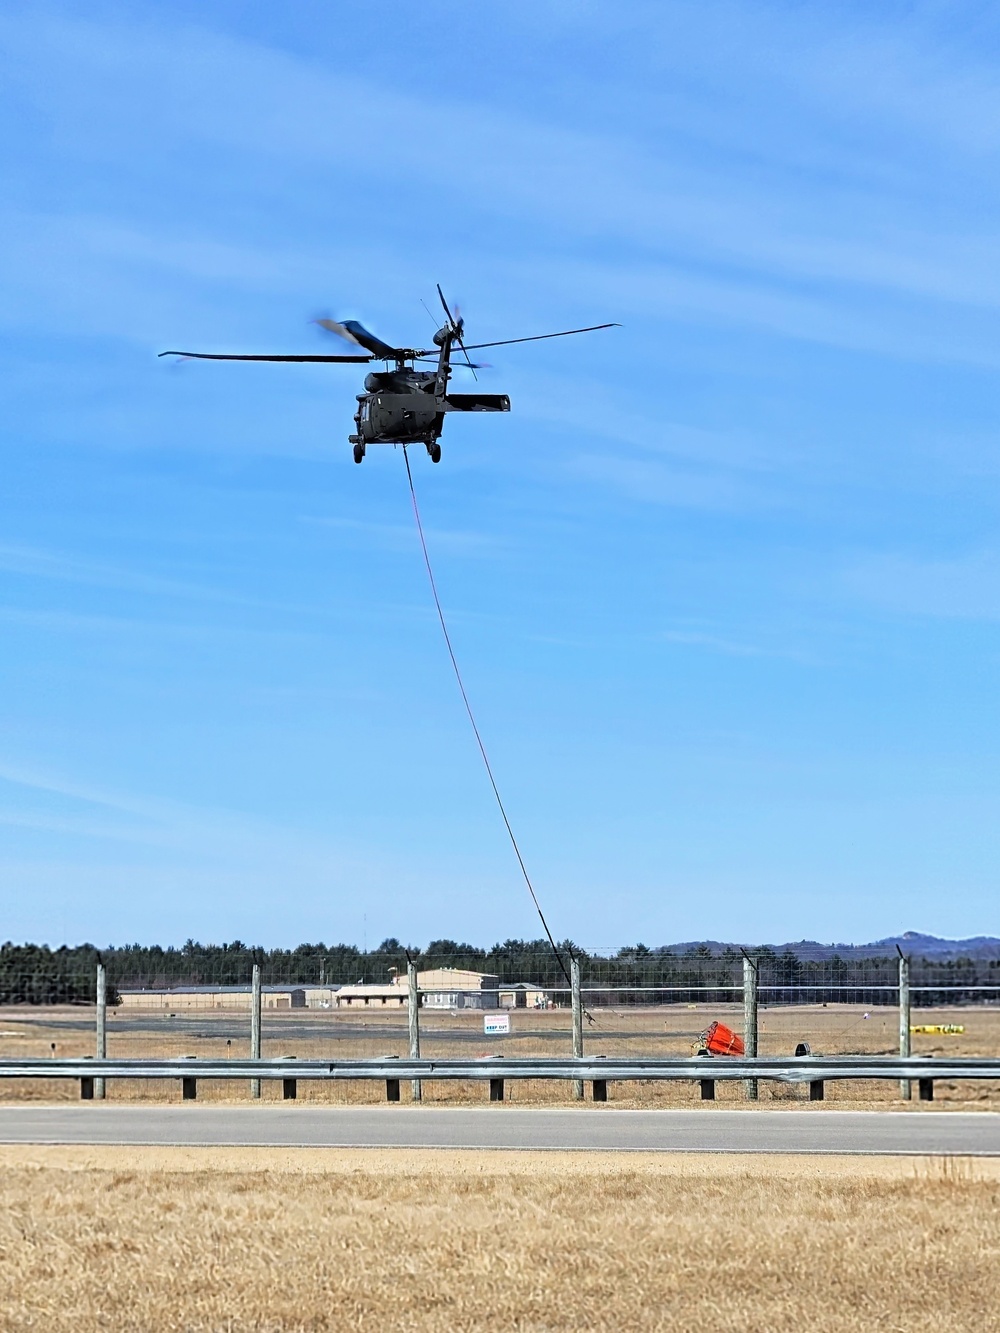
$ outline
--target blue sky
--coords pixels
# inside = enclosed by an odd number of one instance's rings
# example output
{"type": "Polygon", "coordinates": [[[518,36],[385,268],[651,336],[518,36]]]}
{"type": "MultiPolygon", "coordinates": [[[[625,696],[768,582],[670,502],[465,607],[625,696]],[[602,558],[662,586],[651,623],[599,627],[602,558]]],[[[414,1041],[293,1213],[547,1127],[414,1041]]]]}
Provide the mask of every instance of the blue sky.
{"type": "Polygon", "coordinates": [[[622,329],[492,353],[482,387],[511,394],[512,415],[448,420],[442,465],[412,460],[441,593],[496,772],[553,930],[594,948],[692,938],[865,940],[909,928],[950,935],[998,932],[999,362],[1000,18],[992,5],[487,3],[432,12],[410,6],[267,5],[175,3],[0,6],[0,236],[3,462],[0,538],[0,935],[14,939],[331,941],[456,936],[479,942],[539,933],[457,697],[425,584],[399,453],[380,449],[356,469],[346,441],[360,376],[354,367],[168,365],[157,350],[328,351],[311,318],[356,316],[389,341],[427,341],[435,281],[461,305],[471,342],[617,319],[622,329]]]}

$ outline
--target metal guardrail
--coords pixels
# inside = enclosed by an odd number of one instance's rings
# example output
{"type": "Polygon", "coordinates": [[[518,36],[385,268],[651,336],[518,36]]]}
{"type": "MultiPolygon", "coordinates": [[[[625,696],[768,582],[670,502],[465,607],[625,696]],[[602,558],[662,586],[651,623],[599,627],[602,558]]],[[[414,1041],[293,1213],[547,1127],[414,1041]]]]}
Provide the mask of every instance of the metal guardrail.
{"type": "Polygon", "coordinates": [[[339,1080],[511,1080],[538,1079],[610,1081],[767,1079],[792,1083],[864,1079],[1000,1080],[1000,1059],[971,1057],[821,1056],[786,1057],[645,1059],[586,1056],[582,1058],[534,1058],[416,1059],[392,1057],[337,1061],[288,1058],[270,1059],[44,1059],[0,1060],[0,1078],[88,1079],[339,1080]]]}

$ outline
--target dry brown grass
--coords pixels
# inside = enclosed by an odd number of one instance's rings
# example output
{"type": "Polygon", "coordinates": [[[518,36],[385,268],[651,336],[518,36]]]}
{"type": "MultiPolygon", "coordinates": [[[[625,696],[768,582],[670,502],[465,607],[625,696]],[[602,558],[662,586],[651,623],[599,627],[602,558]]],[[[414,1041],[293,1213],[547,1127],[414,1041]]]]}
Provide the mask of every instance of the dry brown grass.
{"type": "Polygon", "coordinates": [[[158,1150],[4,1149],[0,1155],[0,1327],[12,1333],[110,1330],[289,1333],[372,1328],[457,1333],[467,1330],[626,1330],[851,1333],[872,1330],[985,1332],[1000,1326],[995,1277],[1000,1261],[1000,1180],[974,1163],[824,1162],[808,1167],[781,1159],[689,1159],[557,1154],[514,1154],[188,1151],[177,1158],[158,1150]]]}
{"type": "MultiPolygon", "coordinates": [[[[346,1059],[406,1054],[405,1013],[314,1011],[264,1011],[264,1055],[346,1059]]],[[[840,1005],[765,1008],[761,1014],[761,1055],[791,1054],[799,1040],[808,1040],[817,1054],[892,1053],[899,1038],[896,1009],[840,1005]]],[[[207,1010],[177,1016],[118,1010],[109,1020],[108,1054],[124,1058],[192,1055],[217,1058],[247,1054],[248,1014],[207,1010]]],[[[679,1006],[596,1010],[584,1037],[587,1054],[650,1056],[689,1055],[697,1044],[697,1036],[714,1017],[739,1028],[742,1012],[732,1006],[679,1006]]],[[[423,1054],[437,1056],[567,1054],[571,1045],[569,1012],[517,1012],[512,1015],[514,1035],[507,1040],[482,1036],[482,1014],[422,1011],[423,1054]]],[[[0,1057],[46,1057],[54,1042],[58,1056],[93,1054],[93,1011],[83,1008],[20,1009],[0,1009],[0,1057]]],[[[1000,1056],[1000,1008],[919,1010],[920,1023],[962,1023],[966,1032],[956,1036],[913,1035],[913,1054],[1000,1056]]],[[[699,1089],[692,1083],[613,1084],[608,1092],[613,1103],[630,1106],[699,1105],[699,1089]]],[[[895,1082],[827,1083],[825,1106],[919,1108],[920,1103],[901,1103],[895,1082]]],[[[935,1108],[1000,1109],[1000,1085],[936,1082],[935,1108]]],[[[363,1103],[384,1100],[384,1084],[299,1083],[299,1099],[331,1103],[363,1103]]],[[[73,1100],[80,1096],[77,1084],[42,1081],[0,1081],[0,1100],[73,1100]]],[[[564,1083],[508,1083],[507,1098],[522,1105],[570,1104],[570,1087],[564,1083]]],[[[112,1100],[178,1100],[178,1083],[115,1082],[107,1086],[112,1100]]],[[[427,1083],[424,1090],[426,1102],[477,1103],[487,1095],[481,1085],[427,1083]]],[[[763,1082],[760,1105],[809,1107],[807,1087],[763,1082]]],[[[199,1099],[244,1101],[248,1096],[245,1084],[199,1083],[199,1099]]],[[[722,1105],[745,1106],[741,1083],[718,1083],[717,1095],[722,1105]]],[[[265,1100],[280,1097],[280,1084],[264,1084],[265,1100]]]]}

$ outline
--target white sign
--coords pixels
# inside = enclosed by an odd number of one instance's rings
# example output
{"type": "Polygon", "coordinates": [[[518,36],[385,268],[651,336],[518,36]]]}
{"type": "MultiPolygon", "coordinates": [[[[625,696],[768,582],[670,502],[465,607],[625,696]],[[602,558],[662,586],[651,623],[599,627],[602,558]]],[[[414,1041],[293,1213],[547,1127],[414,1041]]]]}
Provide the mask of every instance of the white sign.
{"type": "Polygon", "coordinates": [[[502,1035],[509,1034],[511,1029],[510,1022],[510,1015],[506,1013],[484,1014],[484,1035],[502,1035]]]}

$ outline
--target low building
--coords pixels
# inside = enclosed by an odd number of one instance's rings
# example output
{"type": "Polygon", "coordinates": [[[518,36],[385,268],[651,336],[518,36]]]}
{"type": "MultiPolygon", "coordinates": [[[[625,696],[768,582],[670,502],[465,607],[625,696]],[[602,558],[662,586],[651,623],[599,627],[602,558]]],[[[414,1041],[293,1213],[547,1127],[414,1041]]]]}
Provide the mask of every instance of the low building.
{"type": "MultiPolygon", "coordinates": [[[[418,972],[417,981],[422,1007],[446,1009],[495,1009],[499,1007],[498,994],[499,980],[496,975],[455,968],[439,968],[418,972]]],[[[357,1008],[380,1009],[405,1008],[408,1003],[408,980],[406,974],[398,973],[386,984],[359,983],[340,986],[334,1000],[337,1008],[357,1008]]]]}
{"type": "MultiPolygon", "coordinates": [[[[418,972],[417,981],[423,1008],[458,1010],[494,1010],[500,1008],[547,1008],[550,998],[542,988],[525,983],[507,984],[501,990],[498,976],[465,969],[443,967],[418,972]]],[[[408,980],[405,973],[398,973],[385,983],[359,983],[343,985],[275,984],[262,986],[262,1009],[405,1009],[408,1003],[408,980]]],[[[141,1009],[171,1012],[198,1010],[249,1010],[251,999],[250,984],[233,985],[186,985],[170,987],[117,988],[122,1008],[141,1009]]]]}
{"type": "Polygon", "coordinates": [[[511,985],[501,986],[498,993],[499,1007],[503,1009],[517,1009],[521,1008],[546,1009],[552,1005],[552,996],[541,986],[529,983],[518,983],[511,985]]]}
{"type": "Polygon", "coordinates": [[[499,1005],[499,979],[497,975],[462,969],[443,967],[418,973],[418,986],[422,993],[422,1006],[428,1008],[469,1009],[497,1009],[499,1005]]]}
{"type": "Polygon", "coordinates": [[[393,982],[385,984],[370,984],[360,983],[344,985],[337,988],[334,1003],[337,1008],[405,1008],[408,1002],[408,989],[406,977],[396,978],[393,982]]]}
{"type": "MultiPolygon", "coordinates": [[[[139,1009],[173,1012],[197,1010],[234,1010],[249,1011],[251,1000],[251,986],[247,985],[194,985],[158,988],[154,987],[134,989],[118,987],[120,1007],[128,1010],[139,1009]]],[[[307,1007],[307,993],[314,988],[292,985],[262,985],[262,1009],[298,1009],[307,1007]]],[[[333,988],[321,988],[325,994],[333,988]]]]}

